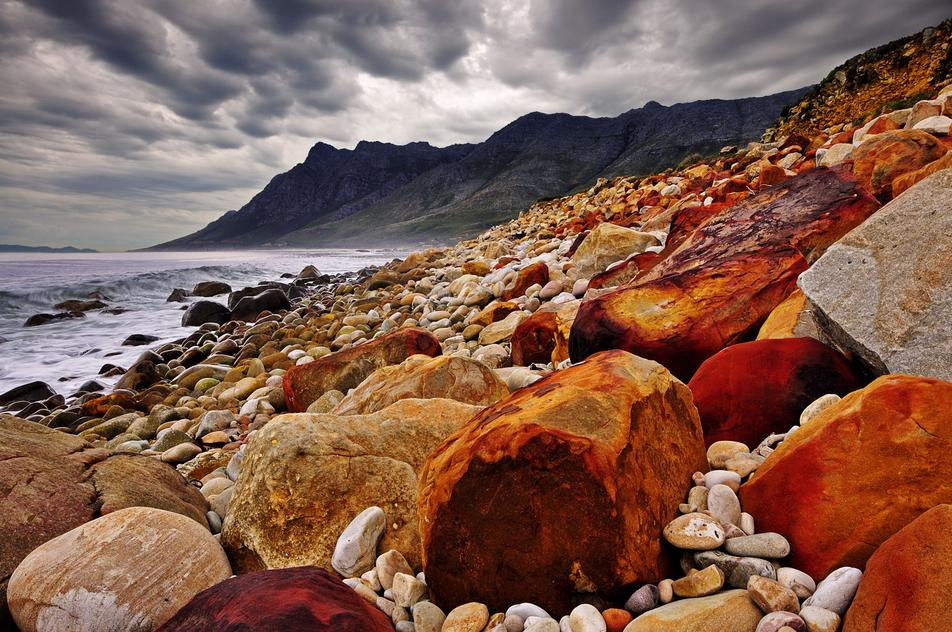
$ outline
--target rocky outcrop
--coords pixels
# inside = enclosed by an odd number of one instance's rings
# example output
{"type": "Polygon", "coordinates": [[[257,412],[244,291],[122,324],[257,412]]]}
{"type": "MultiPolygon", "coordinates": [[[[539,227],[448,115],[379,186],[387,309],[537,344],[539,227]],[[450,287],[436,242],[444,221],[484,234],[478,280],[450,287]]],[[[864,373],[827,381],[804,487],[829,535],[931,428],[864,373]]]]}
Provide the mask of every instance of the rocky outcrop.
{"type": "Polygon", "coordinates": [[[619,350],[595,355],[586,362],[540,380],[481,412],[434,451],[421,474],[419,501],[425,572],[436,603],[448,608],[470,601],[480,601],[496,611],[526,600],[554,612],[568,612],[573,592],[592,592],[607,596],[623,585],[661,578],[671,562],[660,543],[661,528],[676,515],[674,509],[691,474],[704,463],[700,426],[687,388],[659,365],[619,350]]]}
{"type": "Polygon", "coordinates": [[[712,356],[702,364],[689,383],[700,416],[706,444],[724,440],[738,441],[750,445],[756,445],[771,433],[782,433],[798,423],[801,412],[813,401],[827,393],[844,395],[864,385],[862,379],[840,354],[813,338],[790,338],[756,341],[732,345],[712,356]]]}
{"type": "Polygon", "coordinates": [[[952,332],[947,325],[952,319],[952,243],[936,236],[952,234],[952,215],[947,211],[952,204],[952,168],[931,175],[895,199],[833,246],[799,279],[800,286],[810,301],[814,317],[826,336],[836,344],[854,354],[876,373],[898,372],[926,375],[952,381],[952,332]]]}
{"type": "Polygon", "coordinates": [[[948,627],[952,603],[952,539],[943,536],[952,532],[952,505],[943,504],[928,510],[885,541],[869,559],[854,600],[844,620],[843,632],[932,632],[948,627]]]}
{"type": "Polygon", "coordinates": [[[416,516],[417,474],[427,456],[440,442],[474,415],[481,408],[443,399],[403,399],[379,412],[367,415],[303,414],[277,416],[257,432],[247,446],[222,533],[222,542],[239,572],[304,565],[314,565],[329,568],[337,538],[352,519],[369,506],[387,507],[387,529],[381,542],[382,550],[397,549],[412,563],[419,564],[419,533],[416,516]]]}
{"type": "Polygon", "coordinates": [[[224,552],[207,529],[178,514],[150,508],[127,508],[79,526],[39,546],[22,561],[10,578],[7,599],[13,617],[21,632],[51,632],[59,630],[154,630],[199,592],[229,577],[232,572],[224,552]]]}
{"type": "Polygon", "coordinates": [[[440,343],[432,333],[418,329],[400,329],[370,342],[328,355],[307,364],[293,367],[284,375],[283,386],[289,412],[300,412],[326,392],[333,389],[344,392],[358,385],[377,369],[402,362],[416,353],[435,357],[441,353],[440,343]]]}
{"type": "Polygon", "coordinates": [[[792,551],[785,563],[818,578],[841,566],[862,567],[880,544],[935,504],[952,502],[952,426],[949,422],[949,411],[952,406],[952,384],[935,379],[891,374],[880,378],[828,408],[785,440],[740,490],[744,509],[757,517],[757,530],[782,532],[789,541],[792,551]]]}
{"type": "Polygon", "coordinates": [[[305,567],[261,571],[230,578],[198,594],[159,629],[159,632],[245,632],[249,630],[306,630],[317,632],[392,632],[393,625],[387,616],[325,569],[305,567]]]}
{"type": "Polygon", "coordinates": [[[369,414],[383,409],[397,401],[410,398],[417,399],[443,398],[485,407],[508,395],[508,390],[503,382],[483,363],[469,358],[442,356],[434,358],[423,355],[415,355],[400,364],[378,369],[353,390],[331,411],[337,415],[360,414],[369,414]]]}

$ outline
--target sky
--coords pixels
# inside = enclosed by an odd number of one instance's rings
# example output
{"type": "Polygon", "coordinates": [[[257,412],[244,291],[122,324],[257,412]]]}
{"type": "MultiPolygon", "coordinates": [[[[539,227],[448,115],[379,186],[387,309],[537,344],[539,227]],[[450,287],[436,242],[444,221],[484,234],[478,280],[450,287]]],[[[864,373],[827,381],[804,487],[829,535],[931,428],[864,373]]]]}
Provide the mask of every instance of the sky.
{"type": "Polygon", "coordinates": [[[945,0],[485,0],[0,0],[0,243],[89,247],[110,250],[144,247],[197,230],[227,210],[241,207],[275,175],[302,161],[315,141],[351,148],[361,139],[403,143],[422,140],[438,145],[481,141],[513,119],[533,111],[612,117],[653,99],[665,105],[702,99],[766,95],[815,83],[852,55],[952,17],[945,0]]]}

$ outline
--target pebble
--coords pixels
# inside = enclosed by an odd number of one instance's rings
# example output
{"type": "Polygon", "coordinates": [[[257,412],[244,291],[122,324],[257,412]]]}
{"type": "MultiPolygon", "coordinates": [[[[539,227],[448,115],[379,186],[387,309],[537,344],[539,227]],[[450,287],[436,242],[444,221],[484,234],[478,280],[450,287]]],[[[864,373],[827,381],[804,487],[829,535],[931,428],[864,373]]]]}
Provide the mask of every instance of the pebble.
{"type": "Polygon", "coordinates": [[[782,612],[773,612],[765,615],[758,624],[755,632],[778,632],[785,626],[790,628],[797,632],[807,632],[806,623],[796,614],[784,611],[782,612]]]}
{"type": "Polygon", "coordinates": [[[663,579],[658,584],[659,600],[661,604],[666,604],[671,602],[674,596],[673,591],[673,581],[670,579],[663,579]]]}
{"type": "Polygon", "coordinates": [[[799,615],[805,622],[808,632],[837,632],[841,622],[841,617],[834,612],[814,606],[804,606],[799,610],[799,615]]]}
{"type": "Polygon", "coordinates": [[[707,510],[722,523],[729,523],[735,525],[739,524],[741,516],[741,504],[735,492],[728,485],[718,484],[711,487],[707,497],[707,510]]]}
{"type": "Polygon", "coordinates": [[[344,530],[337,541],[332,558],[332,567],[342,575],[349,578],[356,577],[370,570],[373,566],[377,543],[382,535],[386,524],[386,515],[381,508],[373,506],[364,510],[353,519],[344,530]]]}
{"type": "Polygon", "coordinates": [[[789,588],[801,599],[807,599],[815,592],[816,585],[813,579],[807,574],[797,569],[789,567],[782,567],[777,570],[777,579],[780,583],[789,588]]]}
{"type": "Polygon", "coordinates": [[[755,532],[755,524],[754,517],[750,514],[742,511],[740,524],[738,525],[745,534],[749,535],[753,535],[755,532]]]}
{"type": "Polygon", "coordinates": [[[625,603],[625,609],[633,614],[638,615],[657,607],[659,602],[659,592],[658,587],[652,584],[647,584],[637,589],[628,599],[625,603]]]}
{"type": "Polygon", "coordinates": [[[532,624],[525,628],[525,632],[560,632],[560,627],[558,622],[550,618],[543,619],[538,619],[532,623],[532,624]]]}
{"type": "Polygon", "coordinates": [[[506,614],[503,624],[507,632],[521,632],[524,628],[524,621],[520,616],[513,614],[506,614]]]}
{"type": "Polygon", "coordinates": [[[412,621],[405,620],[398,622],[395,626],[395,632],[415,632],[416,628],[415,624],[412,621]]]}
{"type": "Polygon", "coordinates": [[[814,606],[832,611],[840,617],[844,616],[854,596],[863,574],[859,569],[851,567],[842,567],[835,570],[818,584],[812,596],[804,602],[803,606],[814,606]]]}
{"type": "Polygon", "coordinates": [[[725,551],[730,554],[743,557],[752,557],[772,559],[782,558],[790,554],[790,544],[780,533],[765,532],[756,534],[733,538],[726,541],[724,547],[725,551]]]}
{"type": "Polygon", "coordinates": [[[544,609],[532,603],[525,602],[510,606],[505,613],[507,617],[512,616],[519,617],[524,623],[529,617],[534,616],[542,618],[553,618],[544,609]]]}
{"type": "Polygon", "coordinates": [[[703,568],[713,564],[717,566],[724,572],[727,584],[732,587],[746,589],[750,577],[756,575],[776,579],[776,572],[773,565],[766,560],[750,557],[737,557],[717,551],[706,551],[695,554],[694,559],[696,565],[703,568]]]}
{"type": "Polygon", "coordinates": [[[413,575],[412,569],[402,554],[398,550],[391,549],[376,558],[375,567],[377,573],[378,581],[384,590],[392,588],[394,578],[396,573],[403,573],[409,575],[413,575]]]}
{"type": "Polygon", "coordinates": [[[708,504],[709,488],[702,486],[694,486],[689,490],[688,497],[688,505],[694,508],[690,511],[701,512],[708,510],[708,504]]]}
{"type": "Polygon", "coordinates": [[[374,590],[378,592],[382,590],[382,587],[379,581],[377,574],[376,569],[374,568],[362,574],[360,578],[368,583],[374,590]]]}
{"type": "Polygon", "coordinates": [[[712,469],[723,469],[728,461],[733,457],[739,454],[750,454],[750,449],[743,443],[735,441],[722,440],[714,442],[710,445],[707,451],[707,459],[709,464],[712,469]]]}
{"type": "Polygon", "coordinates": [[[799,425],[804,425],[817,417],[823,411],[840,401],[841,397],[835,394],[826,394],[815,400],[804,409],[799,418],[799,425]]]}
{"type": "Polygon", "coordinates": [[[669,543],[678,548],[690,550],[713,550],[721,546],[725,540],[725,531],[715,518],[701,513],[690,513],[677,517],[663,529],[663,536],[669,543]]]}
{"type": "Polygon", "coordinates": [[[357,578],[347,578],[342,581],[349,586],[363,598],[371,604],[377,606],[377,600],[379,597],[367,583],[357,578]]]}
{"type": "Polygon", "coordinates": [[[471,602],[461,605],[455,608],[447,615],[440,632],[482,632],[489,620],[489,613],[487,607],[483,604],[475,602],[471,602]]]}
{"type": "Polygon", "coordinates": [[[440,632],[446,617],[442,610],[430,601],[420,601],[412,606],[412,617],[416,632],[440,632]]]}
{"type": "Polygon", "coordinates": [[[673,581],[672,588],[675,595],[682,598],[691,597],[700,597],[713,594],[723,587],[725,579],[723,571],[714,564],[701,570],[692,573],[682,578],[673,581]]]}
{"type": "Polygon", "coordinates": [[[625,610],[617,608],[608,608],[601,613],[606,625],[607,632],[621,632],[633,618],[631,614],[625,610]]]}
{"type": "Polygon", "coordinates": [[[572,632],[607,632],[607,626],[605,621],[598,609],[589,604],[581,604],[573,609],[569,615],[571,628],[572,632]]]}
{"type": "Polygon", "coordinates": [[[703,477],[704,485],[710,489],[716,485],[721,484],[726,485],[736,492],[739,488],[741,481],[740,475],[732,471],[720,469],[707,472],[703,477]]]}
{"type": "Polygon", "coordinates": [[[766,613],[782,611],[795,612],[799,612],[799,602],[795,593],[775,580],[759,576],[751,576],[748,582],[747,588],[749,597],[766,613]]]}
{"type": "Polygon", "coordinates": [[[397,572],[392,579],[392,588],[394,601],[398,606],[405,607],[412,607],[416,602],[420,600],[427,590],[427,585],[417,579],[413,575],[397,572]]]}
{"type": "Polygon", "coordinates": [[[183,463],[193,458],[203,451],[200,447],[192,443],[182,443],[162,452],[160,459],[164,462],[171,463],[183,463]]]}

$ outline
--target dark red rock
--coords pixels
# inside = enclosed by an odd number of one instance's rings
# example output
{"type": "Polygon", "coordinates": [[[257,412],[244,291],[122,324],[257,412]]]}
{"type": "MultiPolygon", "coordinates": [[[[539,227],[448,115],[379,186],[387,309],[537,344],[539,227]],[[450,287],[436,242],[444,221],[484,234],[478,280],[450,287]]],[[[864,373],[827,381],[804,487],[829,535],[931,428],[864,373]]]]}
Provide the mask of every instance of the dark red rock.
{"type": "Polygon", "coordinates": [[[259,571],[230,578],[198,594],[159,628],[159,632],[393,632],[393,627],[389,618],[329,572],[319,567],[300,567],[259,571]]]}
{"type": "Polygon", "coordinates": [[[303,412],[314,401],[329,390],[336,389],[346,393],[351,388],[355,387],[378,368],[400,363],[411,355],[422,354],[434,357],[442,354],[439,340],[430,332],[420,329],[408,328],[398,330],[366,343],[322,357],[313,362],[290,368],[284,376],[283,387],[289,412],[303,412]]]}
{"type": "Polygon", "coordinates": [[[689,384],[699,412],[707,446],[718,440],[732,440],[755,446],[772,432],[784,432],[797,423],[804,408],[821,395],[832,393],[842,396],[862,386],[864,382],[842,355],[813,338],[788,338],[759,340],[729,346],[706,360],[694,375],[689,384]]]}
{"type": "Polygon", "coordinates": [[[535,284],[543,286],[549,281],[549,273],[547,265],[541,261],[530,265],[519,271],[514,285],[503,293],[503,300],[507,301],[524,295],[527,288],[535,284]]]}
{"type": "Polygon", "coordinates": [[[578,362],[598,351],[620,348],[661,363],[679,378],[687,382],[704,360],[729,345],[752,337],[768,314],[794,289],[797,277],[808,266],[798,251],[788,247],[740,255],[706,266],[646,282],[641,281],[583,302],[576,316],[569,338],[569,351],[572,362],[578,362]]]}

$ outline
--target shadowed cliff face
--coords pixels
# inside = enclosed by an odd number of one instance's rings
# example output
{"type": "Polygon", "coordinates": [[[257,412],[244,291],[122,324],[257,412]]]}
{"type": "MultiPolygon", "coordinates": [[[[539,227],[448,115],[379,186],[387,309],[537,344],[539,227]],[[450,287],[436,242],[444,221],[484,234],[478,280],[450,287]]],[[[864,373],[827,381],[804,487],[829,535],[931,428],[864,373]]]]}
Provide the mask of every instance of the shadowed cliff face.
{"type": "Polygon", "coordinates": [[[284,246],[389,245],[453,239],[470,236],[491,225],[510,219],[537,199],[565,194],[600,177],[643,174],[669,167],[691,155],[714,153],[727,144],[744,143],[758,137],[783,108],[801,97],[805,89],[770,96],[729,101],[711,100],[665,107],[653,102],[614,118],[594,118],[557,114],[532,113],[515,120],[482,143],[437,148],[421,142],[400,146],[384,143],[360,142],[354,150],[338,149],[320,142],[313,147],[305,161],[273,179],[264,190],[238,211],[230,211],[198,232],[161,245],[156,248],[198,248],[284,246]]]}

